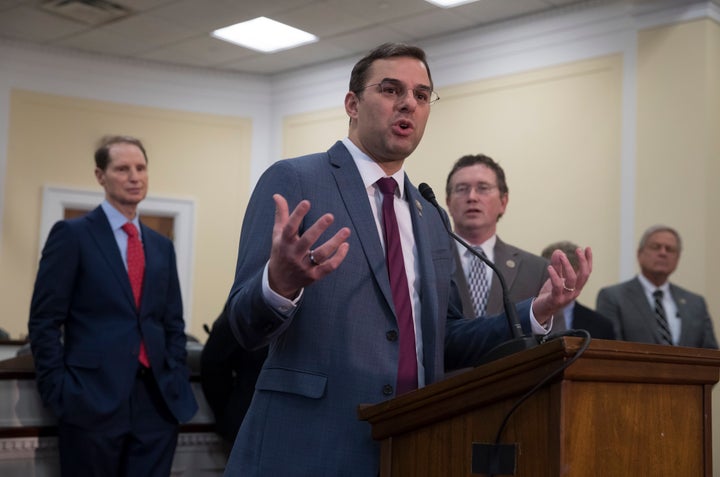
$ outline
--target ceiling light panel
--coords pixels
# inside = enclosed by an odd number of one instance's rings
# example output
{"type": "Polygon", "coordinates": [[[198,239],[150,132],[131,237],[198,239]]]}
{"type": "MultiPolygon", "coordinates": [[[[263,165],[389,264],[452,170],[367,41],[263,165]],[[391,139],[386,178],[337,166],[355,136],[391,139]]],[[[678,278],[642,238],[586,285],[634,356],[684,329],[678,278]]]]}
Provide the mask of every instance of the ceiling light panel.
{"type": "Polygon", "coordinates": [[[463,4],[472,3],[479,0],[424,0],[427,2],[443,8],[450,8],[458,6],[463,4]]]}
{"type": "Polygon", "coordinates": [[[212,36],[219,39],[261,52],[269,53],[292,48],[318,41],[318,38],[314,35],[265,17],[259,17],[252,20],[235,24],[213,31],[212,36]]]}

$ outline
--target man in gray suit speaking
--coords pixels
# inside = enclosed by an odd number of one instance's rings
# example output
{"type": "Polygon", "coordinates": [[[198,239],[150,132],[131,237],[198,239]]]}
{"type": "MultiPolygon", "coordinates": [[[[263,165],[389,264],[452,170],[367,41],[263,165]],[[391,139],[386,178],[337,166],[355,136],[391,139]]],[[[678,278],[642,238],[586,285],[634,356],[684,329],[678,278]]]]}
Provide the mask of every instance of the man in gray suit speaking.
{"type": "MultiPolygon", "coordinates": [[[[424,199],[405,174],[403,163],[422,138],[432,103],[437,99],[423,50],[400,44],[383,44],[355,64],[343,105],[350,120],[348,136],[335,143],[328,151],[276,162],[260,177],[248,205],[241,232],[235,280],[229,298],[229,320],[234,334],[245,348],[269,347],[249,410],[245,416],[226,467],[226,476],[260,477],[273,476],[378,476],[380,445],[372,439],[370,425],[357,419],[357,405],[377,403],[442,379],[446,367],[455,368],[473,365],[493,346],[511,337],[503,315],[478,321],[463,319],[459,311],[456,289],[452,280],[453,257],[440,212],[424,199]]],[[[544,332],[542,324],[579,294],[591,271],[591,251],[578,252],[581,268],[577,274],[561,251],[553,255],[547,286],[536,298],[517,305],[524,332],[544,332]]]]}
{"type": "Polygon", "coordinates": [[[713,329],[712,321],[703,297],[671,283],[667,280],[677,267],[682,247],[681,238],[675,229],[661,224],[647,228],[640,241],[637,254],[640,271],[638,276],[628,281],[609,287],[601,289],[597,298],[596,311],[613,321],[615,328],[616,339],[628,341],[708,348],[718,348],[713,329]]]}

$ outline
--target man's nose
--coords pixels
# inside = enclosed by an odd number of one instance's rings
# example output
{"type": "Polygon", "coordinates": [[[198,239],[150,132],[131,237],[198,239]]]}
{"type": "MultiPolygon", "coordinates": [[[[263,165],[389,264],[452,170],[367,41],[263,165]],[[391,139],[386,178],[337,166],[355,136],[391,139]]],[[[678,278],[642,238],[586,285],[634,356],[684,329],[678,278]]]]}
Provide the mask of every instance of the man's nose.
{"type": "Polygon", "coordinates": [[[403,96],[398,98],[398,106],[401,111],[414,111],[417,107],[418,103],[412,90],[408,90],[403,96]]]}

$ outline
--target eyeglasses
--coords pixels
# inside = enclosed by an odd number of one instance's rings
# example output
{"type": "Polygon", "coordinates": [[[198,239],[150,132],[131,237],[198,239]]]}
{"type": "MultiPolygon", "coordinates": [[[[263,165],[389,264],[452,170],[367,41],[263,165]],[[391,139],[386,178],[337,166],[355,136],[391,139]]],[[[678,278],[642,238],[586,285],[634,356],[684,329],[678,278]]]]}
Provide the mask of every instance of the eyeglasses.
{"type": "Polygon", "coordinates": [[[381,94],[386,97],[398,103],[401,99],[405,98],[408,91],[412,91],[415,101],[420,105],[426,105],[431,104],[440,99],[436,92],[426,87],[420,87],[410,90],[402,83],[398,81],[388,79],[384,79],[379,83],[370,84],[363,87],[362,89],[366,89],[371,87],[378,86],[381,94]]]}
{"type": "Polygon", "coordinates": [[[493,190],[499,187],[492,184],[482,182],[473,186],[469,184],[459,184],[455,186],[452,190],[453,193],[458,195],[465,196],[469,195],[471,190],[475,190],[476,193],[480,195],[488,195],[493,190]]]}
{"type": "Polygon", "coordinates": [[[669,254],[677,254],[679,251],[678,247],[674,246],[655,242],[651,242],[646,245],[647,249],[652,250],[650,251],[658,252],[664,249],[665,252],[669,254]]]}

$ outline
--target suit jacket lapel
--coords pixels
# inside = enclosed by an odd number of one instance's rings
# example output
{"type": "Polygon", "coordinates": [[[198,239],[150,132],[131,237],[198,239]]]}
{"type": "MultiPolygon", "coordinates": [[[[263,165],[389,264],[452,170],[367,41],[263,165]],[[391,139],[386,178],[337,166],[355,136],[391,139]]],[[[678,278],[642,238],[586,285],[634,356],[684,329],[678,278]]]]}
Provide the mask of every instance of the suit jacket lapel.
{"type": "Polygon", "coordinates": [[[469,291],[469,286],[462,264],[460,252],[454,241],[452,249],[456,265],[453,275],[461,301],[463,315],[468,318],[475,318],[475,315],[469,291]]]}
{"type": "Polygon", "coordinates": [[[330,162],[334,166],[332,171],[340,194],[353,226],[353,231],[357,236],[364,254],[369,264],[376,281],[394,314],[394,309],[385,256],[377,229],[377,226],[370,207],[366,190],[359,172],[350,154],[342,143],[338,142],[328,151],[330,162]]]}
{"type": "Polygon", "coordinates": [[[427,383],[435,380],[434,372],[436,364],[436,358],[435,354],[437,333],[437,320],[445,318],[436,316],[434,311],[438,309],[438,299],[437,292],[433,288],[432,284],[436,283],[436,270],[433,262],[432,247],[429,238],[431,236],[427,222],[423,217],[421,196],[419,192],[410,182],[406,174],[405,179],[405,190],[413,226],[413,230],[419,265],[418,270],[420,286],[418,293],[420,294],[421,310],[420,314],[423,346],[423,360],[427,383]]]}
{"type": "Polygon", "coordinates": [[[126,297],[134,306],[134,299],[128,275],[114,235],[107,218],[101,207],[97,207],[86,216],[90,233],[101,252],[126,297]]]}
{"type": "MultiPolygon", "coordinates": [[[[514,282],[517,277],[518,264],[517,262],[518,258],[512,255],[504,242],[498,236],[494,249],[494,263],[502,275],[505,280],[508,290],[511,290],[514,282]],[[507,265],[509,260],[512,260],[513,268],[507,265]]],[[[488,301],[487,310],[491,310],[495,314],[500,312],[503,308],[502,289],[498,277],[493,273],[492,284],[488,301]]]]}
{"type": "Polygon", "coordinates": [[[159,247],[160,243],[153,234],[153,231],[141,223],[143,248],[145,256],[145,268],[142,289],[141,310],[146,308],[149,302],[155,295],[150,289],[154,283],[157,283],[159,271],[163,269],[162,265],[160,262],[161,257],[166,257],[167,255],[162,253],[159,247]]]}
{"type": "Polygon", "coordinates": [[[690,322],[682,317],[692,316],[692,313],[689,309],[689,305],[684,293],[677,287],[670,283],[670,293],[674,302],[675,302],[677,309],[677,316],[680,320],[680,336],[678,342],[679,345],[691,345],[684,342],[684,337],[689,335],[686,329],[690,322]]]}
{"type": "Polygon", "coordinates": [[[629,291],[626,298],[638,315],[639,319],[642,319],[653,338],[657,343],[661,343],[661,339],[658,333],[658,329],[654,310],[651,307],[646,297],[645,290],[637,277],[630,282],[629,291]]]}

